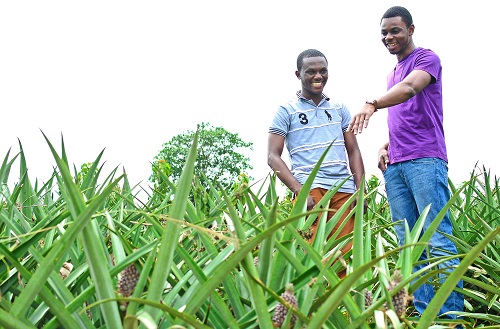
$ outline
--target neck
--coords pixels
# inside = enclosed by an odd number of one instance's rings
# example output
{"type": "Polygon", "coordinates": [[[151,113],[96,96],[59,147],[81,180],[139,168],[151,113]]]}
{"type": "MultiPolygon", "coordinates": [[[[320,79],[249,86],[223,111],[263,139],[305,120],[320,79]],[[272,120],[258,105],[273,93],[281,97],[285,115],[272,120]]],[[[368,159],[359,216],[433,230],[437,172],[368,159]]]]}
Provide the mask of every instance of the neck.
{"type": "Polygon", "coordinates": [[[313,94],[303,90],[302,91],[301,93],[304,98],[311,100],[318,106],[322,99],[322,93],[320,94],[313,94]]]}
{"type": "Polygon", "coordinates": [[[416,48],[416,47],[412,41],[405,50],[397,54],[397,60],[400,61],[402,60],[412,53],[416,48]]]}
{"type": "Polygon", "coordinates": [[[322,99],[321,95],[318,97],[316,96],[310,99],[317,105],[319,105],[319,103],[320,103],[322,99]]]}

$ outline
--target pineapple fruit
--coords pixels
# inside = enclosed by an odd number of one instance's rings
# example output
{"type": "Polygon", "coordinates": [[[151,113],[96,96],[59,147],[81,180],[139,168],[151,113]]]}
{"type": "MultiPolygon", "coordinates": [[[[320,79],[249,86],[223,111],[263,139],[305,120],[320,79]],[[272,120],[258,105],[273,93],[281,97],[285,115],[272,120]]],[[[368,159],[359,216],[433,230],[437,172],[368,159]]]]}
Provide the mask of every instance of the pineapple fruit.
{"type": "MultiPolygon", "coordinates": [[[[395,311],[400,318],[405,314],[408,301],[408,294],[405,288],[403,288],[395,294],[392,298],[392,302],[394,306],[395,311]]],[[[393,291],[396,286],[400,284],[402,280],[402,276],[400,270],[395,270],[393,274],[392,279],[389,283],[388,287],[388,291],[393,291]]]]}
{"type": "MultiPolygon", "coordinates": [[[[279,301],[274,311],[274,315],[272,319],[274,327],[281,327],[286,318],[289,311],[287,307],[282,304],[279,301]]],[[[298,302],[296,297],[293,291],[293,284],[289,282],[286,286],[285,291],[280,295],[289,305],[295,307],[293,308],[298,308],[298,302]]],[[[296,315],[292,314],[290,323],[292,328],[295,324],[296,320],[296,315]]]]}
{"type": "Polygon", "coordinates": [[[118,292],[122,294],[125,297],[130,297],[132,294],[139,279],[139,273],[133,263],[126,268],[121,272],[121,277],[118,284],[118,292]]]}

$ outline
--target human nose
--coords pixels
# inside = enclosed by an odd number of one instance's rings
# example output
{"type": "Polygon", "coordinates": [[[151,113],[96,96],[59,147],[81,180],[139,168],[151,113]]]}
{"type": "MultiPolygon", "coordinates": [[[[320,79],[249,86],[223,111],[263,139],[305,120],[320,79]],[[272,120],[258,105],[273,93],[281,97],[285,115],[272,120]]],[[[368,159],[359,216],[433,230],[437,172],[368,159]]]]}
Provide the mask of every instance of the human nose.
{"type": "Polygon", "coordinates": [[[384,38],[386,40],[394,38],[392,37],[394,36],[390,33],[387,33],[384,38]]]}

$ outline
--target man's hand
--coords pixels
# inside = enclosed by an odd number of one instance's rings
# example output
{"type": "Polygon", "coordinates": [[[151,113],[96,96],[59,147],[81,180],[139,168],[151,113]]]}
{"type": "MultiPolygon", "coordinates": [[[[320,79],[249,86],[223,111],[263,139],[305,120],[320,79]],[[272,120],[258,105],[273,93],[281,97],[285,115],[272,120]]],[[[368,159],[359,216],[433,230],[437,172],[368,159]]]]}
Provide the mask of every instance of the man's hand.
{"type": "Polygon", "coordinates": [[[389,144],[387,142],[383,147],[379,149],[378,156],[378,167],[382,172],[383,173],[387,168],[388,163],[389,165],[388,148],[389,144]]]}
{"type": "Polygon", "coordinates": [[[307,209],[308,211],[313,209],[316,204],[316,203],[310,194],[309,196],[308,194],[307,203],[307,209]]]}
{"type": "MultiPolygon", "coordinates": [[[[350,210],[353,210],[356,206],[358,202],[358,196],[356,196],[354,200],[351,204],[350,206],[350,210]]],[[[368,200],[364,199],[363,209],[363,213],[367,214],[368,205],[367,201],[368,200]]]]}
{"type": "Polygon", "coordinates": [[[370,118],[376,110],[375,105],[368,103],[366,103],[363,107],[360,112],[353,116],[353,117],[348,127],[347,131],[352,131],[356,136],[358,133],[362,133],[363,128],[367,128],[368,127],[368,123],[370,118]]]}

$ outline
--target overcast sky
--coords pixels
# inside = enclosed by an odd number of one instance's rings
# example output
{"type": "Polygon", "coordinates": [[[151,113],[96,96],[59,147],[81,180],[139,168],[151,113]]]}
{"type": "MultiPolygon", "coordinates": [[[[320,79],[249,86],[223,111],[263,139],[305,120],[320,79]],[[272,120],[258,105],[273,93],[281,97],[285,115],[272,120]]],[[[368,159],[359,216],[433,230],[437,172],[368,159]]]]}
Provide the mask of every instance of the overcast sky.
{"type": "MultiPolygon", "coordinates": [[[[496,1],[330,1],[201,1],[1,1],[0,6],[0,158],[11,148],[11,157],[19,151],[18,138],[24,149],[31,179],[48,180],[55,163],[41,131],[46,134],[59,152],[63,135],[70,163],[78,166],[95,160],[100,151],[104,149],[105,172],[117,167],[126,169],[131,184],[147,185],[153,159],[171,137],[195,128],[198,123],[206,122],[238,134],[243,140],[254,143],[254,150],[249,155],[254,170],[250,174],[256,179],[264,178],[269,172],[266,160],[268,127],[278,105],[292,98],[301,85],[294,75],[297,54],[308,48],[316,48],[325,54],[329,62],[329,81],[325,89],[326,94],[347,104],[353,114],[367,101],[385,93],[387,73],[396,65],[396,57],[389,54],[380,41],[380,17],[391,5],[403,5],[412,12],[415,28],[414,40],[416,45],[434,50],[442,58],[446,138],[448,149],[450,178],[457,183],[467,179],[477,162],[498,175],[500,171],[498,125],[500,121],[499,82],[500,66],[496,49],[497,13],[491,8],[496,1]]],[[[358,138],[367,173],[381,176],[376,166],[378,149],[387,139],[386,110],[378,110],[367,129],[358,138]]],[[[18,171],[11,173],[11,179],[19,179],[18,171]]]]}

